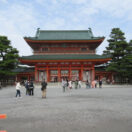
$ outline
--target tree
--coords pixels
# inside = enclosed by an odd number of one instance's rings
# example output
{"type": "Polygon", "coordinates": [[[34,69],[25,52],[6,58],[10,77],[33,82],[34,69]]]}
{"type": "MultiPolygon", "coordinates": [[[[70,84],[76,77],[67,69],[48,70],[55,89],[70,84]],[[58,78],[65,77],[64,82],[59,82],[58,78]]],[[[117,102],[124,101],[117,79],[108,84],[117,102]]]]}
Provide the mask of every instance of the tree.
{"type": "Polygon", "coordinates": [[[12,47],[10,41],[6,36],[0,36],[0,75],[3,77],[10,75],[13,75],[13,72],[12,71],[16,66],[18,62],[18,57],[19,57],[17,49],[12,47]]]}
{"type": "Polygon", "coordinates": [[[109,43],[108,47],[106,47],[106,50],[102,53],[105,55],[111,55],[112,60],[108,63],[108,66],[106,70],[108,71],[112,71],[117,73],[120,78],[120,81],[123,81],[124,78],[128,77],[128,72],[127,70],[130,65],[128,62],[130,61],[129,56],[131,51],[130,44],[129,45],[126,41],[126,37],[125,39],[124,34],[119,28],[113,28],[110,35],[110,39],[106,41],[110,42],[109,43]]]}
{"type": "Polygon", "coordinates": [[[129,44],[128,42],[128,47],[126,49],[126,53],[122,60],[122,66],[121,64],[122,68],[126,69],[125,70],[125,76],[128,80],[130,82],[131,81],[132,83],[132,40],[130,40],[129,44]]]}

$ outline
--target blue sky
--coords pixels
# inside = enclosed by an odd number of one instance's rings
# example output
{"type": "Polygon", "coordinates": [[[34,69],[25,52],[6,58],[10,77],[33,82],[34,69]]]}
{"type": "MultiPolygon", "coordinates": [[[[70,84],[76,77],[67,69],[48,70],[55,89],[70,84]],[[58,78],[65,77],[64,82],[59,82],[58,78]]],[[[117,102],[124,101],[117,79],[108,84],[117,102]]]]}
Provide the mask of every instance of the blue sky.
{"type": "Polygon", "coordinates": [[[92,29],[94,36],[106,36],[105,41],[99,46],[97,50],[97,54],[102,54],[102,52],[108,44],[107,41],[112,28],[116,28],[117,27],[121,29],[125,34],[127,41],[132,40],[132,0],[109,0],[111,1],[105,0],[20,0],[0,0],[0,35],[6,35],[11,42],[12,46],[18,49],[21,56],[30,55],[32,54],[32,50],[26,43],[23,38],[25,36],[34,36],[38,27],[43,30],[51,29],[64,30],[62,29],[68,30],[66,29],[75,30],[86,30],[90,27],[92,29]]]}

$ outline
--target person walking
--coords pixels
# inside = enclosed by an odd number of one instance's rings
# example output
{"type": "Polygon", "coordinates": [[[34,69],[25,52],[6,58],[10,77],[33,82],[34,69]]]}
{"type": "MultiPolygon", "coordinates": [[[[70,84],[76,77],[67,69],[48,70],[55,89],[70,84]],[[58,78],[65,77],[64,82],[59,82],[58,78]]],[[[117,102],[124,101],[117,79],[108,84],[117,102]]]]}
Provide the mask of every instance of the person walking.
{"type": "Polygon", "coordinates": [[[45,80],[46,79],[44,79],[41,84],[42,87],[41,88],[42,94],[42,98],[46,98],[46,95],[47,83],[45,80]]]}
{"type": "Polygon", "coordinates": [[[21,97],[21,93],[20,89],[21,87],[20,82],[17,81],[16,84],[16,98],[19,94],[19,97],[21,97]]]}

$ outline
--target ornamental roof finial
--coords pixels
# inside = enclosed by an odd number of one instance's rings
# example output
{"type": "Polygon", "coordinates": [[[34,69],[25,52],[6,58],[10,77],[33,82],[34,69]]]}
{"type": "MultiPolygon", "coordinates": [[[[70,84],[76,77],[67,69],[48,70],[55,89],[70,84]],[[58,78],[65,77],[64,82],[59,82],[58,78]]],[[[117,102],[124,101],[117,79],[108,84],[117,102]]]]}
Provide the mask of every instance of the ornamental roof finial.
{"type": "Polygon", "coordinates": [[[93,36],[92,30],[89,26],[88,30],[90,37],[94,37],[93,36]]]}
{"type": "Polygon", "coordinates": [[[41,28],[37,28],[36,34],[35,37],[38,38],[39,37],[40,29],[41,28]]]}
{"type": "Polygon", "coordinates": [[[92,32],[92,30],[89,26],[88,30],[91,32],[92,32]]]}

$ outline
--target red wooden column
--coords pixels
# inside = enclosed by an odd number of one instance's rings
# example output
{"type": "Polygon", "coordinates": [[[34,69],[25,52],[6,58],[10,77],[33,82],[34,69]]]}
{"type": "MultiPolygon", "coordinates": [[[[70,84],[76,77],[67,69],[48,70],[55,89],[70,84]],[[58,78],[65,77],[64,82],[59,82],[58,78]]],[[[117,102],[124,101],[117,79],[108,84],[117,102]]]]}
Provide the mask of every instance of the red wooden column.
{"type": "Polygon", "coordinates": [[[71,80],[71,64],[69,64],[69,80],[71,80]]]}
{"type": "Polygon", "coordinates": [[[83,64],[81,64],[81,69],[80,76],[80,80],[83,81],[83,64]]]}
{"type": "Polygon", "coordinates": [[[35,64],[35,82],[37,82],[37,66],[35,64]]]}
{"type": "Polygon", "coordinates": [[[95,80],[95,72],[94,63],[92,66],[92,81],[95,80]]]}
{"type": "Polygon", "coordinates": [[[58,81],[61,82],[61,75],[60,64],[58,64],[58,81]]]}
{"type": "Polygon", "coordinates": [[[39,68],[37,68],[37,80],[39,83],[39,68]]]}
{"type": "Polygon", "coordinates": [[[50,80],[49,70],[48,63],[46,67],[47,78],[47,82],[51,81],[50,80]]]}

